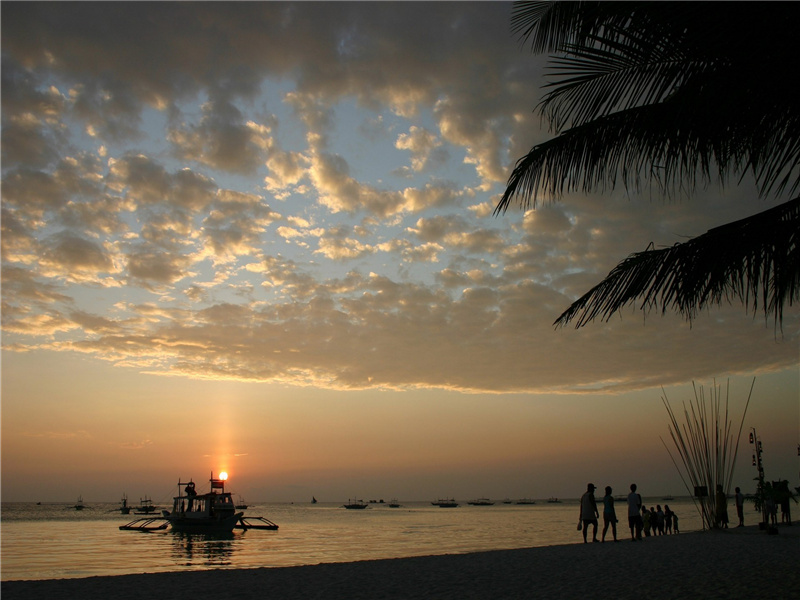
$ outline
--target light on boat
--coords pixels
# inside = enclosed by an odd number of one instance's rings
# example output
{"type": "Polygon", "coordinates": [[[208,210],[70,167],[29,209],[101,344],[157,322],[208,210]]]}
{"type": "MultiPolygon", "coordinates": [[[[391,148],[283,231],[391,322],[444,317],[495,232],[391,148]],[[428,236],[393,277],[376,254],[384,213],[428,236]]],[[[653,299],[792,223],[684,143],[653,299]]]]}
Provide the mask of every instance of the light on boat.
{"type": "Polygon", "coordinates": [[[226,472],[222,471],[224,472],[219,473],[219,479],[224,481],[227,480],[228,476],[227,472],[226,472]]]}

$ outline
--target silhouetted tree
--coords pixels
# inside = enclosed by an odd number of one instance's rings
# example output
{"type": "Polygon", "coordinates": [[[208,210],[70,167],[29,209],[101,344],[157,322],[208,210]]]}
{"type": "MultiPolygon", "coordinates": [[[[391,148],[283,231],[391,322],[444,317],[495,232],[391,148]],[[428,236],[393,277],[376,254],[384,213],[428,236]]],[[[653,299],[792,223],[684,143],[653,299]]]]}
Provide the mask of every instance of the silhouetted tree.
{"type": "MultiPolygon", "coordinates": [[[[505,212],[513,200],[528,209],[545,197],[555,200],[565,193],[609,190],[620,183],[630,190],[653,184],[665,194],[692,192],[700,185],[753,174],[760,195],[793,196],[800,186],[800,96],[797,91],[800,57],[796,44],[800,8],[794,3],[662,2],[514,2],[511,28],[538,53],[550,53],[551,81],[538,109],[556,137],[534,147],[517,162],[494,214],[505,212]]],[[[749,218],[717,228],[682,244],[634,253],[614,268],[604,280],[572,304],[554,323],[561,327],[574,319],[578,328],[598,317],[605,321],[627,304],[640,299],[644,312],[660,305],[663,314],[670,306],[691,321],[701,308],[736,298],[755,313],[761,303],[766,318],[772,314],[777,327],[782,321],[784,305],[800,299],[800,259],[798,245],[800,198],[795,198],[775,208],[749,218]]]]}

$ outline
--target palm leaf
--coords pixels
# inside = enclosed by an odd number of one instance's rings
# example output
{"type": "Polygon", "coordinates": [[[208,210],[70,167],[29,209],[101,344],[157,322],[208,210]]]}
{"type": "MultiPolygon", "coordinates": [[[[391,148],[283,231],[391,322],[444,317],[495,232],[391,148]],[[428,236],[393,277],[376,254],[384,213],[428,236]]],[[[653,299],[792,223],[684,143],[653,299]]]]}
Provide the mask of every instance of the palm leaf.
{"type": "Polygon", "coordinates": [[[632,254],[610,272],[604,280],[575,302],[553,324],[561,327],[574,320],[577,328],[597,318],[607,321],[611,316],[629,303],[640,300],[640,308],[646,312],[660,304],[664,314],[671,305],[690,322],[702,308],[737,298],[756,313],[760,304],[765,315],[773,315],[776,326],[781,322],[784,304],[791,305],[800,298],[800,197],[777,207],[745,219],[716,228],[687,242],[667,248],[632,254]]]}

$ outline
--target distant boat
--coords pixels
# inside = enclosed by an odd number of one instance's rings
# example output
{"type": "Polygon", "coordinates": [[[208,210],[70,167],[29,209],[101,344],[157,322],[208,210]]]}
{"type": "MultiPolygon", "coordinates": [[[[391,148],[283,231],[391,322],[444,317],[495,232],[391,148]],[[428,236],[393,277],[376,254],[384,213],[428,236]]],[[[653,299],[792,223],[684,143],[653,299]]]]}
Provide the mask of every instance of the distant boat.
{"type": "Polygon", "coordinates": [[[147,515],[155,513],[157,509],[157,507],[153,505],[152,500],[146,496],[144,498],[140,498],[140,506],[135,510],[135,514],[143,514],[147,515]]]}
{"type": "Polygon", "coordinates": [[[342,506],[346,509],[365,509],[368,505],[362,500],[355,499],[351,500],[349,499],[347,503],[342,506]]]}
{"type": "Polygon", "coordinates": [[[674,499],[674,497],[668,494],[668,495],[662,498],[663,501],[673,501],[674,499]]]}
{"type": "Polygon", "coordinates": [[[439,499],[435,501],[431,502],[431,504],[437,506],[441,508],[453,508],[458,507],[458,505],[453,498],[448,499],[439,499]]]}
{"type": "Polygon", "coordinates": [[[556,497],[551,497],[546,501],[549,503],[561,503],[561,501],[556,497]]]}
{"type": "Polygon", "coordinates": [[[524,498],[519,500],[515,503],[518,505],[532,505],[536,504],[535,500],[528,498],[524,498]]]}
{"type": "Polygon", "coordinates": [[[503,500],[503,504],[511,504],[514,502],[509,498],[507,498],[503,500]]]}
{"type": "Polygon", "coordinates": [[[494,502],[487,498],[480,498],[475,500],[469,501],[468,502],[469,505],[478,506],[489,506],[494,505],[494,502]]]}
{"type": "Polygon", "coordinates": [[[121,500],[121,504],[120,509],[121,514],[129,514],[132,507],[128,506],[127,499],[128,501],[126,494],[123,494],[123,496],[121,500]]]}
{"type": "Polygon", "coordinates": [[[391,508],[397,508],[401,507],[401,506],[396,498],[392,498],[388,504],[388,506],[391,508]]]}
{"type": "Polygon", "coordinates": [[[239,509],[243,510],[248,508],[248,506],[241,495],[239,497],[239,501],[235,506],[236,509],[239,509]]]}
{"type": "Polygon", "coordinates": [[[85,507],[82,497],[83,496],[79,496],[78,500],[74,506],[75,510],[79,511],[84,509],[85,507]]]}
{"type": "Polygon", "coordinates": [[[313,496],[312,495],[312,499],[311,503],[314,504],[316,504],[318,502],[316,498],[313,496]]]}

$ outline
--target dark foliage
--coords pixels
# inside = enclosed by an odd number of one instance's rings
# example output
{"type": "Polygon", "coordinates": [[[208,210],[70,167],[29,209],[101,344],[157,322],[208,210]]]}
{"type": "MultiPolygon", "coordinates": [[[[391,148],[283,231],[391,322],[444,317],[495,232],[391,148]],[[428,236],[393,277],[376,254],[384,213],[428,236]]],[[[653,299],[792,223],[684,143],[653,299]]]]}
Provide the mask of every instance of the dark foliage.
{"type": "MultiPolygon", "coordinates": [[[[517,162],[495,213],[505,212],[513,201],[527,209],[542,199],[557,199],[565,193],[609,190],[620,184],[629,189],[650,185],[667,194],[693,192],[700,186],[752,174],[762,195],[794,195],[800,188],[800,97],[795,90],[800,57],[794,41],[800,8],[792,3],[656,2],[516,2],[511,27],[538,53],[551,52],[551,83],[538,109],[556,137],[535,147],[517,162]]],[[[780,324],[784,306],[800,298],[800,262],[797,257],[798,199],[783,206],[663,250],[650,249],[632,255],[559,317],[555,324],[563,325],[575,319],[579,327],[599,316],[605,320],[627,304],[642,298],[642,309],[672,306],[690,320],[705,306],[736,298],[755,310],[759,306],[780,324]],[[748,232],[748,246],[736,248],[741,231],[748,232]]]]}

